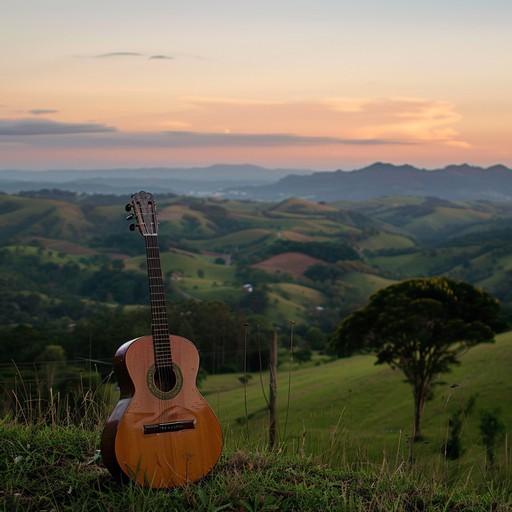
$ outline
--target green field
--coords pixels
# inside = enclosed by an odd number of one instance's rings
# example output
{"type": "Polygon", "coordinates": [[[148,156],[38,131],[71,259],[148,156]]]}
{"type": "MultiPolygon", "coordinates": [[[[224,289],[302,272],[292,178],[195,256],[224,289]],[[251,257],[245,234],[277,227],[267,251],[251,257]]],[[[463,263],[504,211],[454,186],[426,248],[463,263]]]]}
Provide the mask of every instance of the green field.
{"type": "MultiPolygon", "coordinates": [[[[303,367],[295,363],[289,372],[288,358],[284,353],[281,369],[278,373],[278,408],[281,441],[291,450],[303,449],[319,458],[328,457],[330,464],[350,452],[353,458],[359,450],[375,462],[382,461],[383,454],[391,455],[407,450],[407,441],[412,432],[413,410],[412,391],[400,372],[391,370],[388,366],[376,366],[374,356],[360,356],[328,362],[309,363],[303,367]]],[[[462,364],[448,374],[440,375],[433,399],[427,403],[424,415],[424,440],[414,448],[425,456],[434,459],[441,459],[441,448],[446,438],[450,416],[458,409],[466,407],[468,399],[472,396],[476,397],[475,410],[466,418],[467,422],[461,435],[466,451],[462,460],[466,464],[483,463],[484,451],[479,432],[479,412],[500,407],[503,420],[508,427],[512,424],[512,410],[508,406],[512,392],[512,382],[509,377],[512,354],[512,331],[498,336],[495,344],[482,344],[468,351],[461,359],[462,364]]],[[[241,439],[261,445],[267,436],[268,414],[267,404],[269,384],[267,373],[253,374],[246,386],[239,380],[240,374],[210,375],[200,389],[217,413],[224,427],[228,447],[239,445],[241,439]]],[[[506,462],[504,439],[499,454],[501,464],[506,462]]]]}

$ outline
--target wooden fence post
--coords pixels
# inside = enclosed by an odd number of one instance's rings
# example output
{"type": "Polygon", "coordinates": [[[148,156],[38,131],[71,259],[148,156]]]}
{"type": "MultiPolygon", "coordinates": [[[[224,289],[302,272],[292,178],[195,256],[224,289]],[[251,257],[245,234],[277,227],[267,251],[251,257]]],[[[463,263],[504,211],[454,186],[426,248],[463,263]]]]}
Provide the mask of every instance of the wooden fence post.
{"type": "Polygon", "coordinates": [[[277,332],[273,330],[270,349],[270,359],[269,363],[270,371],[270,381],[269,404],[269,449],[274,450],[277,440],[278,421],[277,418],[277,367],[278,363],[277,350],[277,332]]]}

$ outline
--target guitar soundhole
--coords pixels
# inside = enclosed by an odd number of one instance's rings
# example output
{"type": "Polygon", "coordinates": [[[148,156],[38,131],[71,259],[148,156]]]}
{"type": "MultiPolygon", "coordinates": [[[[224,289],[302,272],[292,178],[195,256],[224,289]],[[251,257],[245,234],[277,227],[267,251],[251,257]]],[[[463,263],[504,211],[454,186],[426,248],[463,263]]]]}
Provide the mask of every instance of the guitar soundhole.
{"type": "Polygon", "coordinates": [[[176,384],[177,380],[176,375],[172,367],[165,367],[161,368],[156,368],[154,376],[154,383],[158,390],[164,393],[167,393],[173,390],[176,384]]]}
{"type": "Polygon", "coordinates": [[[149,369],[147,375],[147,384],[150,391],[159,399],[165,400],[173,398],[179,394],[183,385],[183,375],[179,366],[174,363],[171,366],[157,367],[153,364],[149,369]]]}

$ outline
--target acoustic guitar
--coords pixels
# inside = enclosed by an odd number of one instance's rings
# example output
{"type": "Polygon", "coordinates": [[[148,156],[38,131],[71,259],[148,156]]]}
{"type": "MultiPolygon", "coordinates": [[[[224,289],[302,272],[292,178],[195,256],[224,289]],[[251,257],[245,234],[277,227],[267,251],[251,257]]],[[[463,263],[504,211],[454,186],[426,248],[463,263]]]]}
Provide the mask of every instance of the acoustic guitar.
{"type": "Polygon", "coordinates": [[[105,465],[114,477],[131,479],[142,485],[157,488],[166,488],[184,485],[197,480],[208,474],[218,461],[222,450],[222,430],[216,415],[196,388],[196,379],[199,366],[199,354],[194,344],[185,338],[170,334],[166,308],[158,242],[158,227],[156,207],[152,194],[145,192],[134,193],[126,209],[133,212],[128,218],[134,218],[136,222],[129,227],[134,231],[137,227],[145,240],[151,311],[151,334],[127,342],[118,349],[114,357],[114,370],[120,389],[120,398],[103,431],[101,441],[101,454],[105,465]]]}

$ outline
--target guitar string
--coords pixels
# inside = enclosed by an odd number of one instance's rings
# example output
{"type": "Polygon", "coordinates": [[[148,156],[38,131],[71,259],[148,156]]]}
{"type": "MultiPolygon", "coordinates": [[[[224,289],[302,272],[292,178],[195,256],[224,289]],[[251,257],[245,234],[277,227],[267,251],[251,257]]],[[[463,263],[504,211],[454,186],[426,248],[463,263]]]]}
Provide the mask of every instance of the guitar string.
{"type": "MultiPolygon", "coordinates": [[[[157,235],[148,238],[146,243],[147,251],[147,260],[150,296],[151,312],[152,319],[151,323],[152,329],[155,371],[155,377],[158,373],[159,382],[155,383],[164,391],[168,392],[173,380],[172,375],[173,371],[172,366],[172,358],[168,323],[161,267],[159,249],[157,235]]],[[[164,436],[161,441],[164,446],[164,453],[169,453],[174,460],[174,446],[168,436],[164,436]]],[[[157,400],[158,418],[165,421],[165,411],[166,405],[164,400],[157,400]]]]}
{"type": "MultiPolygon", "coordinates": [[[[154,365],[153,379],[156,387],[165,392],[175,382],[171,348],[171,343],[160,260],[157,232],[152,229],[148,232],[154,232],[154,235],[147,235],[148,230],[143,232],[146,248],[146,258],[150,299],[151,321],[151,331],[154,365]],[[165,385],[166,380],[170,385],[165,385]]],[[[168,435],[160,438],[160,447],[157,459],[161,454],[164,458],[161,462],[174,460],[176,448],[168,435]]],[[[158,422],[164,422],[172,420],[166,413],[173,410],[167,400],[163,400],[156,396],[157,400],[153,413],[157,414],[158,422]]],[[[150,208],[150,227],[155,229],[157,225],[156,216],[156,206],[152,199],[148,204],[150,208]]]]}
{"type": "Polygon", "coordinates": [[[160,374],[161,378],[161,386],[167,391],[171,389],[175,379],[172,363],[172,356],[169,335],[169,330],[160,260],[158,241],[156,235],[147,238],[147,258],[151,305],[153,343],[156,372],[160,374]]]}
{"type": "MultiPolygon", "coordinates": [[[[160,254],[156,230],[154,235],[145,236],[147,265],[150,296],[152,336],[155,368],[159,371],[168,372],[168,379],[172,388],[177,385],[178,376],[174,368],[171,351],[172,345],[166,306],[164,284],[160,260],[160,254]]],[[[177,456],[179,451],[173,442],[171,436],[163,436],[159,442],[163,443],[162,452],[163,459],[159,460],[159,464],[174,460],[177,456]]],[[[158,400],[159,418],[165,420],[164,414],[168,411],[170,413],[168,419],[172,420],[175,415],[175,409],[174,404],[169,404],[167,400],[158,400]]],[[[156,228],[156,211],[152,210],[152,223],[156,228]]],[[[193,456],[187,453],[182,456],[187,458],[187,469],[188,467],[188,459],[193,456]]],[[[182,409],[179,405],[183,400],[179,400],[178,409],[182,409]]],[[[188,468],[185,472],[188,476],[188,468]]],[[[153,207],[155,206],[152,200],[153,207]]]]}

